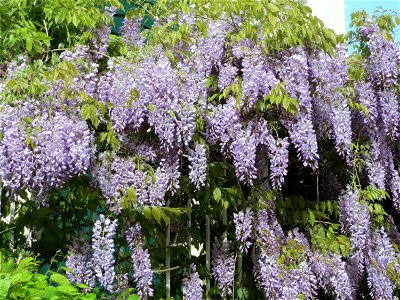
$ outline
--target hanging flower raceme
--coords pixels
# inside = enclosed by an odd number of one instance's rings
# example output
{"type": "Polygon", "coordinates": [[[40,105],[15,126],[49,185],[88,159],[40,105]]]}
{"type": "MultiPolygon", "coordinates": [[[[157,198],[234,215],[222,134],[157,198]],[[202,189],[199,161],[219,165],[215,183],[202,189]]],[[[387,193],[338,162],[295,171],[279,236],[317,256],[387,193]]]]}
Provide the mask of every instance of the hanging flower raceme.
{"type": "Polygon", "coordinates": [[[92,257],[92,248],[89,242],[83,238],[79,239],[74,239],[69,247],[69,252],[66,261],[66,267],[72,271],[67,271],[67,276],[70,281],[75,284],[81,283],[87,285],[89,291],[95,287],[96,281],[96,277],[94,271],[92,257]]]}
{"type": "Polygon", "coordinates": [[[94,178],[98,184],[106,201],[110,210],[117,214],[121,213],[122,209],[122,199],[125,194],[134,198],[134,205],[138,206],[151,205],[163,206],[165,203],[164,196],[167,190],[170,175],[164,167],[158,167],[155,171],[153,176],[146,168],[144,164],[130,159],[116,156],[108,158],[104,155],[100,157],[100,163],[94,171],[94,178]]]}
{"type": "Polygon", "coordinates": [[[304,166],[308,166],[313,169],[317,169],[319,157],[317,139],[316,135],[310,116],[306,114],[302,113],[297,117],[297,120],[293,123],[289,124],[289,135],[292,142],[297,150],[299,160],[302,161],[304,166]]]}
{"type": "Polygon", "coordinates": [[[116,235],[117,223],[117,219],[112,221],[103,215],[100,215],[93,228],[92,243],[93,254],[92,255],[92,262],[95,275],[100,284],[109,292],[113,292],[115,288],[115,258],[114,254],[115,250],[114,239],[116,235]]]}
{"type": "Polygon", "coordinates": [[[234,214],[235,232],[236,239],[239,244],[239,251],[244,252],[242,253],[247,253],[252,243],[253,235],[253,213],[248,207],[245,211],[241,211],[236,214],[234,214]]]}
{"type": "Polygon", "coordinates": [[[235,261],[234,255],[230,251],[231,242],[227,238],[225,233],[222,237],[222,243],[215,238],[212,251],[212,274],[220,290],[220,293],[223,298],[228,296],[232,294],[232,289],[234,277],[235,261]]]}
{"type": "Polygon", "coordinates": [[[3,179],[5,187],[15,190],[26,188],[34,192],[36,198],[45,199],[49,190],[53,188],[59,188],[74,176],[85,175],[91,164],[95,151],[93,143],[93,136],[85,122],[77,117],[69,117],[65,112],[57,110],[53,113],[39,110],[35,103],[27,103],[20,107],[3,107],[0,113],[0,122],[2,126],[3,137],[0,143],[0,175],[3,179]]]}
{"type": "Polygon", "coordinates": [[[201,281],[199,275],[196,270],[196,266],[195,264],[191,264],[190,266],[189,273],[188,277],[184,278],[182,282],[183,286],[183,290],[184,296],[186,300],[195,300],[202,299],[202,294],[201,281]]]}
{"type": "Polygon", "coordinates": [[[359,190],[353,189],[348,185],[347,188],[339,198],[339,219],[343,232],[349,232],[350,236],[350,261],[352,269],[354,284],[357,285],[363,273],[365,261],[365,257],[369,239],[370,237],[370,220],[369,209],[366,203],[359,202],[359,190]]]}
{"type": "Polygon", "coordinates": [[[141,300],[153,295],[152,281],[153,279],[153,272],[151,268],[150,256],[147,249],[144,249],[141,232],[141,227],[139,223],[137,223],[132,227],[128,228],[125,233],[129,248],[132,252],[133,272],[133,279],[136,284],[136,288],[141,300]]]}
{"type": "Polygon", "coordinates": [[[354,299],[355,290],[353,289],[351,280],[346,270],[346,265],[339,255],[329,252],[325,254],[318,252],[314,252],[312,259],[312,269],[318,281],[318,285],[327,293],[334,293],[338,299],[343,300],[354,299]]]}
{"type": "Polygon", "coordinates": [[[189,151],[188,159],[190,164],[189,167],[190,168],[189,177],[198,190],[200,187],[204,186],[206,178],[207,161],[206,152],[206,148],[204,144],[196,143],[194,150],[190,149],[189,151]]]}
{"type": "Polygon", "coordinates": [[[368,275],[368,285],[370,289],[370,295],[372,299],[393,299],[393,294],[395,285],[390,276],[391,273],[398,272],[399,267],[396,254],[389,238],[383,228],[379,230],[375,230],[372,234],[371,244],[368,253],[366,268],[368,275]]]}

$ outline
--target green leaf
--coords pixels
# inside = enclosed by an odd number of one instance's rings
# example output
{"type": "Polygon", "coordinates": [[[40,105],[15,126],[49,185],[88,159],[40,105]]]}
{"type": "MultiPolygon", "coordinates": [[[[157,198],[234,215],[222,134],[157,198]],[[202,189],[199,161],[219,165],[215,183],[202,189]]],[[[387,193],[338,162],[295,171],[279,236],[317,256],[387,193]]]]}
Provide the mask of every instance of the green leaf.
{"type": "Polygon", "coordinates": [[[31,38],[27,38],[26,41],[26,48],[28,52],[31,52],[32,50],[32,45],[33,47],[32,43],[32,39],[31,38]]]}
{"type": "Polygon", "coordinates": [[[309,216],[308,220],[309,218],[309,222],[313,227],[315,223],[315,217],[314,213],[310,210],[309,211],[309,216]]]}
{"type": "Polygon", "coordinates": [[[84,296],[80,296],[80,299],[85,300],[95,300],[96,298],[96,294],[91,293],[89,294],[85,294],[84,296]]]}
{"type": "Polygon", "coordinates": [[[127,195],[129,199],[130,200],[131,200],[133,204],[136,204],[137,195],[136,194],[136,190],[132,187],[128,187],[127,190],[127,195]]]}
{"type": "Polygon", "coordinates": [[[0,273],[0,299],[6,299],[9,289],[11,285],[11,275],[7,273],[0,273]]]}
{"type": "Polygon", "coordinates": [[[161,224],[161,215],[160,208],[158,207],[153,207],[152,210],[152,214],[154,218],[157,222],[160,226],[161,224]]]}
{"type": "Polygon", "coordinates": [[[28,272],[23,272],[21,273],[17,273],[15,274],[11,277],[11,281],[13,284],[18,283],[27,282],[31,280],[33,276],[33,274],[28,272]]]}
{"type": "Polygon", "coordinates": [[[327,203],[327,210],[329,213],[330,214],[334,213],[333,212],[333,205],[331,201],[327,201],[326,205],[327,203]]]}
{"type": "Polygon", "coordinates": [[[75,284],[76,287],[83,289],[87,289],[90,287],[88,286],[87,285],[82,283],[75,284]]]}
{"type": "Polygon", "coordinates": [[[59,284],[61,286],[66,285],[70,285],[70,283],[67,278],[62,275],[57,273],[53,273],[50,277],[50,281],[59,284]]]}
{"type": "Polygon", "coordinates": [[[129,300],[140,300],[140,299],[139,295],[133,294],[135,295],[131,295],[126,299],[129,300]]]}
{"type": "Polygon", "coordinates": [[[249,293],[248,289],[244,288],[240,288],[238,289],[237,290],[237,296],[239,300],[245,300],[249,299],[249,293]]]}
{"type": "Polygon", "coordinates": [[[73,296],[74,295],[79,295],[80,293],[74,286],[70,285],[59,285],[61,286],[57,287],[57,291],[73,296]]]}
{"type": "Polygon", "coordinates": [[[276,4],[272,3],[267,3],[267,6],[268,10],[269,10],[273,13],[277,13],[279,10],[278,6],[276,4]]]}
{"type": "Polygon", "coordinates": [[[151,214],[152,216],[151,212],[151,208],[148,206],[144,206],[143,209],[143,213],[146,218],[150,220],[151,218],[151,214]]]}
{"type": "Polygon", "coordinates": [[[217,187],[215,187],[213,191],[213,197],[217,203],[218,202],[221,200],[221,190],[217,187]]]}

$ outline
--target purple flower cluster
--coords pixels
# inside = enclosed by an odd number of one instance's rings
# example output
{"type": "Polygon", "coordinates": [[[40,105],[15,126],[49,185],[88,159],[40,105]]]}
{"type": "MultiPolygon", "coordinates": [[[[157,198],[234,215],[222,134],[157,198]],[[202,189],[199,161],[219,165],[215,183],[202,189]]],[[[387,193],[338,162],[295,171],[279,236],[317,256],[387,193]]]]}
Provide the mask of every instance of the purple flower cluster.
{"type": "Polygon", "coordinates": [[[160,167],[155,170],[154,175],[146,169],[144,165],[137,163],[133,160],[116,156],[108,158],[105,155],[100,157],[100,164],[94,171],[93,175],[101,190],[110,210],[116,214],[120,213],[122,209],[121,202],[123,196],[127,194],[128,189],[131,188],[135,191],[135,202],[137,206],[150,205],[155,205],[164,206],[164,196],[168,188],[169,176],[166,169],[160,167]]]}
{"type": "Polygon", "coordinates": [[[243,58],[242,65],[242,70],[243,75],[242,84],[243,99],[244,103],[248,109],[252,109],[254,105],[259,99],[259,98],[269,93],[273,86],[274,86],[279,82],[274,72],[274,66],[273,62],[269,61],[262,53],[262,49],[253,49],[252,54],[247,55],[243,58]]]}
{"type": "Polygon", "coordinates": [[[283,58],[282,65],[282,71],[285,85],[287,93],[293,98],[298,100],[301,110],[308,114],[312,112],[311,94],[310,91],[309,76],[308,55],[302,47],[298,47],[291,49],[287,53],[283,58]]]}
{"type": "Polygon", "coordinates": [[[90,243],[86,240],[81,238],[82,239],[74,239],[69,247],[68,255],[66,261],[66,267],[72,271],[67,271],[67,277],[71,283],[75,284],[82,283],[87,285],[89,291],[93,289],[96,283],[96,279],[92,262],[92,251],[90,243]]]}
{"type": "Polygon", "coordinates": [[[363,81],[354,86],[358,94],[357,100],[367,108],[368,114],[363,120],[365,125],[369,128],[368,132],[371,133],[378,126],[379,118],[379,113],[378,108],[379,110],[378,98],[374,90],[374,85],[370,82],[363,82],[363,81]]]}
{"type": "Polygon", "coordinates": [[[233,66],[228,64],[229,65],[222,65],[219,71],[218,82],[218,86],[220,90],[221,91],[222,91],[228,86],[233,83],[237,83],[237,79],[236,77],[238,70],[237,68],[233,66]]]}
{"type": "Polygon", "coordinates": [[[348,106],[347,101],[341,93],[341,89],[343,89],[348,79],[348,71],[346,57],[347,47],[344,45],[338,45],[334,56],[330,56],[322,53],[318,53],[315,58],[311,61],[312,67],[311,71],[317,84],[315,97],[316,97],[315,105],[318,109],[315,111],[319,113],[318,119],[320,119],[319,123],[324,122],[329,126],[329,132],[334,134],[335,139],[335,144],[337,152],[346,158],[350,162],[351,156],[350,151],[350,147],[352,139],[351,122],[352,122],[350,110],[348,106]]]}
{"type": "Polygon", "coordinates": [[[211,104],[209,106],[210,115],[206,117],[206,136],[210,144],[215,144],[220,140],[221,148],[221,153],[227,154],[228,149],[228,145],[230,141],[235,135],[238,131],[242,129],[241,121],[239,112],[236,107],[236,99],[230,96],[226,104],[222,105],[215,106],[211,104]]]}
{"type": "Polygon", "coordinates": [[[295,299],[302,295],[307,299],[314,299],[318,297],[317,288],[317,279],[310,267],[306,261],[301,261],[298,268],[292,269],[288,271],[284,279],[284,287],[283,289],[284,299],[295,299]]]}
{"type": "Polygon", "coordinates": [[[212,274],[220,290],[220,295],[224,298],[232,294],[232,289],[234,277],[235,264],[235,260],[234,255],[230,252],[230,248],[231,242],[227,238],[226,233],[222,237],[222,243],[220,243],[216,237],[215,240],[212,251],[212,274]]]}
{"type": "Polygon", "coordinates": [[[234,215],[235,232],[236,238],[239,244],[239,251],[244,252],[242,253],[247,253],[252,243],[253,235],[253,213],[248,207],[245,211],[241,211],[234,215]]]}
{"type": "Polygon", "coordinates": [[[145,40],[141,35],[141,28],[142,30],[141,20],[129,18],[124,18],[123,25],[121,28],[122,37],[126,40],[132,45],[137,47],[142,48],[145,40]]]}
{"type": "Polygon", "coordinates": [[[276,255],[281,251],[281,247],[284,243],[286,239],[282,229],[274,214],[271,210],[262,209],[258,211],[257,215],[254,221],[256,225],[255,226],[256,232],[258,237],[259,247],[268,255],[276,255]]]}
{"type": "Polygon", "coordinates": [[[366,66],[376,84],[386,86],[396,84],[396,80],[398,75],[398,66],[400,62],[399,49],[399,45],[394,41],[388,41],[383,35],[377,24],[368,21],[367,24],[360,29],[360,32],[367,37],[368,41],[366,43],[370,51],[370,54],[366,66]]]}
{"type": "Polygon", "coordinates": [[[108,40],[111,33],[111,27],[109,26],[103,26],[103,27],[99,29],[95,32],[95,36],[93,40],[92,39],[93,45],[93,47],[96,52],[95,55],[96,59],[100,59],[104,57],[108,48],[108,40]]]}
{"type": "Polygon", "coordinates": [[[228,33],[234,29],[234,27],[227,23],[224,17],[222,17],[218,20],[209,22],[207,32],[207,36],[205,37],[202,36],[197,38],[196,44],[191,45],[190,50],[196,58],[197,64],[197,72],[208,76],[211,72],[214,67],[221,65],[224,53],[224,48],[226,36],[228,33]]]}
{"type": "Polygon", "coordinates": [[[27,133],[18,110],[8,106],[2,108],[0,119],[0,126],[2,134],[2,138],[0,142],[0,176],[2,179],[4,186],[14,190],[18,190],[25,186],[30,185],[34,174],[34,153],[26,144],[27,133]]]}
{"type": "Polygon", "coordinates": [[[261,253],[258,258],[257,264],[258,266],[258,270],[256,278],[258,279],[263,290],[266,299],[280,299],[283,295],[283,286],[281,281],[279,275],[276,257],[273,256],[269,256],[265,253],[261,253]]]}
{"type": "Polygon", "coordinates": [[[250,125],[245,130],[241,130],[237,131],[235,136],[230,146],[230,152],[232,156],[236,174],[237,178],[241,181],[247,182],[251,185],[253,184],[253,180],[257,178],[257,171],[255,166],[257,142],[256,137],[250,125]]]}
{"type": "Polygon", "coordinates": [[[370,295],[372,299],[393,299],[393,294],[395,286],[390,277],[389,268],[391,265],[393,272],[398,265],[397,256],[391,243],[391,242],[383,228],[380,230],[373,231],[371,242],[371,246],[368,252],[368,257],[366,267],[368,275],[368,285],[370,289],[370,295]]]}
{"type": "Polygon", "coordinates": [[[319,252],[314,252],[312,259],[312,269],[317,279],[318,284],[327,294],[332,292],[335,294],[336,298],[341,300],[354,299],[354,291],[352,287],[351,279],[346,271],[346,265],[339,255],[329,252],[323,254],[319,252]]]}
{"type": "Polygon", "coordinates": [[[359,202],[359,191],[356,189],[352,189],[349,185],[347,188],[339,198],[339,219],[343,231],[350,233],[350,260],[353,270],[353,279],[357,285],[359,277],[363,274],[365,259],[365,255],[370,237],[370,220],[369,209],[366,203],[359,202]]]}
{"type": "Polygon", "coordinates": [[[117,220],[112,221],[103,215],[100,215],[93,228],[92,245],[93,252],[92,257],[92,261],[94,272],[98,281],[107,291],[112,292],[115,288],[114,282],[116,274],[114,268],[115,262],[114,251],[115,253],[114,239],[116,235],[117,224],[117,220]]]}
{"type": "Polygon", "coordinates": [[[52,188],[59,188],[68,180],[74,176],[86,173],[90,166],[94,155],[93,137],[86,123],[78,118],[71,117],[61,111],[56,111],[51,114],[37,110],[36,104],[28,103],[21,107],[3,107],[0,113],[0,121],[3,137],[0,143],[0,175],[3,179],[5,187],[15,190],[27,188],[34,192],[38,196],[45,198],[48,191],[52,188]]]}
{"type": "Polygon", "coordinates": [[[383,130],[385,134],[395,139],[400,137],[399,132],[398,125],[400,121],[399,102],[399,97],[393,89],[388,88],[382,91],[379,91],[378,95],[380,104],[382,111],[381,113],[382,119],[383,130]]]}
{"type": "Polygon", "coordinates": [[[188,157],[190,163],[189,168],[190,168],[189,177],[193,183],[196,187],[196,189],[200,189],[205,184],[206,176],[207,165],[206,148],[204,144],[196,143],[194,151],[191,148],[188,157]]]}
{"type": "Polygon", "coordinates": [[[280,190],[284,181],[285,176],[287,175],[287,171],[289,159],[289,148],[288,150],[289,144],[287,136],[286,138],[282,139],[279,138],[269,145],[270,157],[270,178],[272,185],[274,189],[280,190]]]}
{"type": "Polygon", "coordinates": [[[297,150],[298,158],[302,161],[304,166],[308,166],[315,170],[318,166],[318,162],[319,156],[318,151],[317,138],[313,126],[312,122],[309,116],[305,114],[300,114],[295,122],[289,125],[289,135],[292,142],[297,150]]]}
{"type": "Polygon", "coordinates": [[[46,183],[50,188],[58,188],[68,179],[75,175],[84,174],[89,168],[94,155],[93,138],[85,121],[75,120],[63,113],[56,112],[51,118],[43,117],[39,119],[37,125],[42,130],[32,136],[34,146],[36,175],[32,185],[33,189],[42,191],[47,189],[46,183]]]}
{"type": "Polygon", "coordinates": [[[127,229],[125,233],[129,248],[132,252],[133,272],[134,270],[133,279],[136,285],[137,292],[141,300],[145,299],[149,296],[153,296],[153,288],[151,287],[152,283],[153,276],[153,272],[151,269],[151,265],[150,256],[147,249],[145,249],[142,241],[141,228],[140,224],[136,223],[133,227],[127,229]]]}
{"type": "Polygon", "coordinates": [[[196,270],[196,266],[195,264],[191,264],[189,271],[189,275],[186,279],[185,277],[182,282],[183,286],[183,291],[185,299],[190,300],[198,300],[202,299],[202,292],[201,281],[199,275],[196,270]]]}

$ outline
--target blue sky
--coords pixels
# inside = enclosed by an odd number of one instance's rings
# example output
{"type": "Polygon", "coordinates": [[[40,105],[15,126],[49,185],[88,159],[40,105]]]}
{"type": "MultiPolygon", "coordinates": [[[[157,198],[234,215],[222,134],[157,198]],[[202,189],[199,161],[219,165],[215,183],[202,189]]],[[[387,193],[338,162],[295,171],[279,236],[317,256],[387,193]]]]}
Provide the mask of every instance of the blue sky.
{"type": "MultiPolygon", "coordinates": [[[[383,7],[384,9],[396,11],[400,13],[400,0],[344,0],[345,10],[345,14],[346,30],[349,30],[350,17],[350,13],[361,10],[366,10],[370,15],[379,6],[383,7]]],[[[398,26],[397,30],[397,34],[395,38],[400,44],[400,29],[398,26]]]]}

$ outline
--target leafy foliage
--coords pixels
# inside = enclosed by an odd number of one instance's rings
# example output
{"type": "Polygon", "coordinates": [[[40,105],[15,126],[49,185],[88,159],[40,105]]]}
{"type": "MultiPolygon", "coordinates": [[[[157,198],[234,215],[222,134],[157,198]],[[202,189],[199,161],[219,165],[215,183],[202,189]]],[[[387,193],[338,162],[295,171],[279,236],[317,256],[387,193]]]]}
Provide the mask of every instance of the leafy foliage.
{"type": "Polygon", "coordinates": [[[75,286],[70,283],[67,278],[59,273],[51,271],[47,274],[41,274],[38,272],[39,268],[39,262],[35,258],[30,256],[14,258],[5,251],[0,251],[0,297],[3,299],[80,299],[96,299],[96,295],[92,293],[86,293],[83,291],[86,287],[82,285],[75,286]]]}

